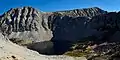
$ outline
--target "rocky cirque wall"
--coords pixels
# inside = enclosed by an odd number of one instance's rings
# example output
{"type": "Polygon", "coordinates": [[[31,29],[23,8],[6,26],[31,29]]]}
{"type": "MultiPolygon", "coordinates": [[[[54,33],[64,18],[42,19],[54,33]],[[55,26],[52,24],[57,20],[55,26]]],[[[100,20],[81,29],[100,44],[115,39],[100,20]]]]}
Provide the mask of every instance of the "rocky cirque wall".
{"type": "Polygon", "coordinates": [[[41,12],[31,7],[22,7],[24,8],[19,8],[11,9],[2,15],[0,17],[0,24],[2,32],[10,38],[8,39],[14,38],[18,38],[30,40],[37,41],[46,41],[51,40],[52,37],[52,40],[65,40],[72,41],[80,39],[83,37],[85,37],[93,34],[93,30],[91,30],[88,28],[87,27],[87,21],[88,23],[90,19],[94,16],[102,14],[106,14],[107,12],[100,9],[96,7],[92,8],[78,9],[65,11],[51,12],[45,13],[47,12],[41,12]]]}

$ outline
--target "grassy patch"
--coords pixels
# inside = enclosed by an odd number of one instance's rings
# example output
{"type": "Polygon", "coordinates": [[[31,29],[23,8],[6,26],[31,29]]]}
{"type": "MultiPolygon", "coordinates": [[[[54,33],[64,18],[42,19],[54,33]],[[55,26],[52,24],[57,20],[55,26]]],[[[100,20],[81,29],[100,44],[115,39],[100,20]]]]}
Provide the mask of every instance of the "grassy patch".
{"type": "Polygon", "coordinates": [[[76,57],[85,57],[92,52],[88,51],[90,50],[83,51],[76,50],[72,51],[69,51],[64,54],[65,55],[76,57]]]}
{"type": "Polygon", "coordinates": [[[92,48],[88,48],[88,46],[90,46],[95,43],[92,41],[96,40],[96,37],[92,36],[88,36],[90,37],[86,37],[76,42],[77,43],[71,44],[74,45],[70,47],[69,51],[65,52],[65,55],[77,57],[86,57],[87,55],[92,53],[93,51],[93,49],[92,48]]]}

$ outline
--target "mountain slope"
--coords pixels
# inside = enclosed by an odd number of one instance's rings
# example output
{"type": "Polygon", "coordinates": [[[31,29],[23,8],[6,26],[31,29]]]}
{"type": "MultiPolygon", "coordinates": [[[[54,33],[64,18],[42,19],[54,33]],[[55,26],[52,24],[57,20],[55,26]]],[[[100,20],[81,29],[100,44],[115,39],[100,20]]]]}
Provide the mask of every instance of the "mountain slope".
{"type": "Polygon", "coordinates": [[[1,25],[0,25],[2,30],[4,34],[7,34],[9,38],[22,38],[24,39],[37,41],[50,40],[50,39],[52,36],[51,31],[47,28],[46,23],[48,22],[44,21],[44,20],[42,16],[42,12],[37,11],[37,10],[31,7],[22,7],[24,8],[19,8],[11,9],[7,12],[2,15],[1,18],[0,23],[1,21],[1,25]]]}

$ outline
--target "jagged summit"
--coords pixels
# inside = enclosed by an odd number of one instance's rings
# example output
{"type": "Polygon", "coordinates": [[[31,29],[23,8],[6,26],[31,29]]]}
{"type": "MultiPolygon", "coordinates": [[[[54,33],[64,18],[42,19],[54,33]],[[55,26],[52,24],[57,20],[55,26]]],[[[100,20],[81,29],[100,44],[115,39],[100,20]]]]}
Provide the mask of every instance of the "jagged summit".
{"type": "MultiPolygon", "coordinates": [[[[3,32],[5,35],[6,33],[10,36],[8,37],[15,38],[21,38],[25,39],[23,38],[27,39],[29,38],[31,40],[37,40],[41,39],[39,40],[45,40],[42,38],[47,38],[51,39],[49,37],[45,37],[50,34],[49,33],[51,32],[45,32],[46,30],[49,31],[46,26],[47,24],[46,20],[45,22],[43,16],[42,17],[42,12],[39,11],[34,8],[30,7],[23,7],[21,8],[15,8],[11,9],[5,13],[0,17],[0,21],[1,25],[0,25],[3,32]],[[46,34],[46,36],[44,37],[39,35],[42,34],[42,35],[46,34]]],[[[44,39],[47,40],[49,39],[44,39]]]]}
{"type": "Polygon", "coordinates": [[[105,11],[97,7],[93,7],[91,8],[76,9],[72,10],[61,11],[57,11],[54,13],[59,13],[63,15],[71,16],[75,17],[76,15],[78,17],[79,16],[92,17],[98,15],[102,13],[103,15],[103,13],[106,14],[108,12],[106,11],[105,11]]]}
{"type": "Polygon", "coordinates": [[[6,13],[5,11],[3,15],[0,16],[6,15],[4,14],[10,13],[8,14],[12,13],[12,11],[18,10],[22,10],[23,8],[23,10],[27,9],[31,10],[30,9],[36,10],[36,9],[30,6],[24,6],[24,7],[12,8],[10,8],[6,13]]]}
{"type": "Polygon", "coordinates": [[[87,10],[92,9],[101,10],[103,10],[98,7],[90,7],[92,8],[88,8],[76,9],[67,10],[57,11],[54,12],[67,12],[77,10],[87,10]]]}
{"type": "Polygon", "coordinates": [[[29,31],[33,29],[37,30],[36,26],[35,28],[36,23],[35,22],[35,18],[39,18],[39,12],[33,8],[31,7],[25,7],[21,8],[17,8],[11,9],[8,11],[6,12],[8,13],[3,13],[5,14],[1,17],[1,21],[0,22],[3,24],[4,23],[10,26],[9,29],[13,30],[11,31],[17,31],[15,32],[20,31],[25,31],[25,30],[29,31]]]}

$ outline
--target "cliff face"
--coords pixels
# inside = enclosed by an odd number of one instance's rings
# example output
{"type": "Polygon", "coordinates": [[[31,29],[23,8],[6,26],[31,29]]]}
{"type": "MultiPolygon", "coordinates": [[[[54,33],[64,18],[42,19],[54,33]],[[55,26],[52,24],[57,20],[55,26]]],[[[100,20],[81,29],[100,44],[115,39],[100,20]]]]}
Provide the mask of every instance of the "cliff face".
{"type": "Polygon", "coordinates": [[[100,9],[96,7],[92,8],[79,9],[64,11],[52,12],[54,13],[50,15],[48,21],[48,23],[51,28],[50,28],[53,32],[53,40],[69,40],[67,41],[73,40],[71,41],[75,40],[78,40],[82,38],[83,37],[89,36],[93,34],[94,32],[94,31],[90,29],[92,28],[88,28],[88,23],[93,16],[101,15],[102,14],[106,14],[107,12],[100,9]]]}
{"type": "Polygon", "coordinates": [[[45,20],[42,14],[44,13],[38,11],[35,9],[31,7],[22,7],[24,8],[19,8],[11,9],[7,12],[2,15],[0,20],[1,26],[1,28],[4,34],[7,34],[9,38],[19,38],[24,39],[37,41],[50,40],[52,36],[52,34],[50,30],[49,28],[48,30],[47,21],[48,20],[45,20]]]}
{"type": "Polygon", "coordinates": [[[98,38],[101,40],[109,40],[116,41],[120,41],[119,38],[120,32],[119,34],[120,28],[120,24],[119,26],[120,22],[120,12],[116,13],[118,12],[109,12],[109,13],[101,15],[95,16],[92,18],[89,24],[93,30],[94,29],[101,33],[98,34],[98,38]]]}
{"type": "Polygon", "coordinates": [[[32,40],[37,41],[41,41],[50,40],[52,38],[54,40],[68,40],[70,41],[79,39],[83,37],[88,36],[92,34],[93,34],[90,29],[87,28],[87,22],[89,22],[92,17],[95,16],[103,14],[106,14],[107,12],[100,9],[96,7],[92,8],[79,9],[64,11],[53,12],[47,13],[38,11],[35,9],[31,7],[22,7],[24,8],[19,8],[11,9],[7,12],[0,16],[0,23],[2,24],[0,24],[3,34],[8,35],[9,38],[18,38],[32,40]]]}

